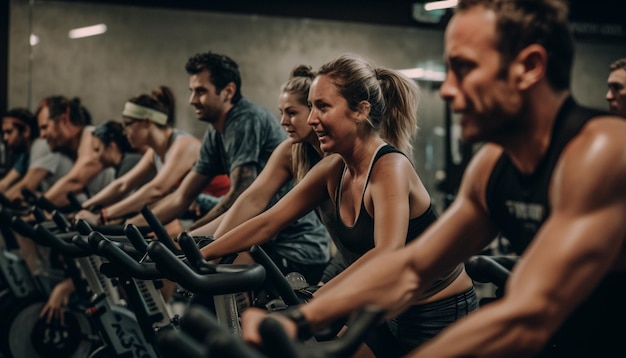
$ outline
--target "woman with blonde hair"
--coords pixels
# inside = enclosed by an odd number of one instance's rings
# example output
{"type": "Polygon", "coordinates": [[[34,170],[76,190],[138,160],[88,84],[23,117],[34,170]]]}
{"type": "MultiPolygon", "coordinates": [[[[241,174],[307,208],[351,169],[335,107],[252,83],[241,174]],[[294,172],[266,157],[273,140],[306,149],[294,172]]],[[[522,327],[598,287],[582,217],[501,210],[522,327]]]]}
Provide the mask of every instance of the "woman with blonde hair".
{"type": "MultiPolygon", "coordinates": [[[[203,248],[203,254],[210,259],[246,249],[251,246],[270,239],[277,231],[311,209],[321,207],[326,227],[332,232],[339,250],[349,266],[317,291],[315,296],[324,295],[325,291],[334,286],[360,284],[356,282],[344,282],[345,275],[377,255],[401,248],[408,242],[419,236],[436,218],[429,195],[412,165],[412,139],[416,133],[419,88],[415,82],[396,71],[375,66],[358,56],[348,54],[339,57],[321,67],[310,89],[308,99],[311,110],[308,122],[316,133],[322,152],[331,153],[313,167],[293,190],[270,209],[221,236],[219,240],[203,248]]],[[[365,342],[376,356],[400,356],[432,337],[452,322],[477,308],[477,298],[471,281],[462,264],[432,284],[427,294],[405,312],[387,321],[365,342]]]]}
{"type": "MultiPolygon", "coordinates": [[[[191,232],[192,235],[212,235],[217,239],[232,228],[262,212],[275,201],[276,195],[292,187],[292,181],[298,183],[305,175],[323,156],[317,137],[307,122],[310,111],[307,100],[310,85],[315,75],[309,65],[299,65],[293,69],[289,80],[281,86],[279,100],[280,122],[289,137],[276,147],[264,169],[250,186],[224,215],[210,223],[191,232]]],[[[263,245],[264,249],[284,274],[295,271],[301,273],[309,283],[318,283],[330,255],[328,233],[314,212],[309,212],[304,219],[309,223],[304,229],[287,236],[284,235],[263,245]]]]}

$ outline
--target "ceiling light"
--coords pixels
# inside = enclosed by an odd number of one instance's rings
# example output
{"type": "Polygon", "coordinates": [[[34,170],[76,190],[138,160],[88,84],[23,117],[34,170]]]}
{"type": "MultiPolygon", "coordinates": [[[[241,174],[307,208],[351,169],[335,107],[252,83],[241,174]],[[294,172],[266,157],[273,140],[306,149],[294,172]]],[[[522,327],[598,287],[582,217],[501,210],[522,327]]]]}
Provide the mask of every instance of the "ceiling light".
{"type": "Polygon", "coordinates": [[[424,9],[427,11],[431,11],[445,9],[449,8],[456,7],[458,3],[458,0],[446,0],[442,1],[438,1],[430,2],[424,4],[424,9]]]}
{"type": "Polygon", "coordinates": [[[90,26],[78,28],[70,30],[68,34],[69,38],[74,39],[92,36],[103,34],[107,31],[107,27],[104,23],[90,26]]]}
{"type": "Polygon", "coordinates": [[[37,35],[33,34],[31,34],[29,40],[30,46],[34,46],[38,44],[40,39],[39,38],[37,35]]]}
{"type": "Polygon", "coordinates": [[[438,82],[443,82],[445,79],[445,72],[441,71],[434,70],[421,68],[417,67],[419,68],[402,69],[398,71],[410,78],[415,79],[427,81],[438,82]]]}

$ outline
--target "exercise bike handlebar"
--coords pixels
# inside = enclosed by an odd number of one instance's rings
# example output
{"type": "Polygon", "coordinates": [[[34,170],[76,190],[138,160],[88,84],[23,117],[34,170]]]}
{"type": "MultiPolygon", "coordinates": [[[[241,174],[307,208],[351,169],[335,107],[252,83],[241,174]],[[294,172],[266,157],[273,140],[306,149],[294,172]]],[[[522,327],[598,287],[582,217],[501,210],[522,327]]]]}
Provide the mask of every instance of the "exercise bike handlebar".
{"type": "Polygon", "coordinates": [[[12,229],[13,229],[19,234],[26,237],[30,237],[34,241],[39,244],[44,243],[38,239],[33,227],[29,224],[24,221],[21,217],[17,216],[13,216],[10,220],[12,229]]]}
{"type": "MultiPolygon", "coordinates": [[[[85,257],[91,255],[91,253],[73,244],[70,244],[56,235],[52,233],[41,224],[38,224],[34,226],[35,235],[39,240],[43,240],[43,244],[52,248],[56,250],[65,256],[70,257],[78,258],[79,257],[85,257]]],[[[70,233],[71,236],[76,235],[70,233]]]]}
{"type": "Polygon", "coordinates": [[[280,323],[271,316],[267,316],[261,323],[259,327],[259,333],[262,337],[264,350],[270,357],[278,356],[288,358],[319,358],[342,357],[352,356],[357,350],[360,345],[371,331],[384,317],[385,311],[373,306],[366,306],[351,316],[348,324],[348,328],[342,336],[332,341],[320,342],[313,344],[309,344],[292,340],[288,337],[280,323]]]}
{"type": "Polygon", "coordinates": [[[319,343],[327,354],[334,357],[352,356],[357,350],[360,345],[367,336],[384,317],[386,311],[374,306],[366,306],[353,315],[347,324],[349,328],[345,332],[341,337],[335,340],[323,342],[319,343]]]}
{"type": "Polygon", "coordinates": [[[166,277],[178,283],[185,288],[195,293],[215,295],[219,295],[246,291],[260,287],[263,283],[265,278],[265,270],[262,265],[254,264],[247,265],[219,264],[215,264],[215,273],[203,275],[197,273],[180,259],[162,243],[159,241],[152,241],[148,246],[148,253],[151,259],[156,263],[159,270],[164,273],[166,277]]]}
{"type": "Polygon", "coordinates": [[[207,347],[210,355],[219,357],[226,356],[234,358],[257,358],[266,357],[258,351],[239,339],[226,329],[224,325],[218,323],[214,315],[205,308],[198,305],[191,305],[188,310],[181,320],[180,325],[182,337],[188,336],[201,343],[207,347]]]}
{"type": "Polygon", "coordinates": [[[483,283],[492,283],[499,287],[504,287],[507,279],[509,276],[511,271],[493,258],[486,255],[474,255],[465,262],[465,267],[468,274],[475,281],[483,283]]]}
{"type": "Polygon", "coordinates": [[[0,205],[2,208],[2,210],[7,210],[7,209],[12,212],[20,213],[21,214],[25,213],[28,209],[29,208],[20,204],[22,203],[10,201],[3,193],[0,193],[0,205]]]}
{"type": "Polygon", "coordinates": [[[254,245],[249,251],[254,260],[265,268],[268,277],[282,299],[288,306],[298,305],[304,303],[298,297],[284,275],[272,260],[261,247],[254,245]]]}
{"type": "Polygon", "coordinates": [[[52,218],[58,229],[66,232],[72,229],[72,225],[71,224],[64,215],[59,212],[58,210],[54,210],[53,212],[52,210],[52,218]]]}
{"type": "Polygon", "coordinates": [[[82,210],[82,204],[78,199],[75,193],[71,192],[68,192],[66,195],[67,198],[70,206],[73,210],[78,211],[82,210]]]}
{"type": "Polygon", "coordinates": [[[127,253],[99,232],[91,232],[88,237],[90,244],[97,247],[97,253],[105,258],[118,269],[113,272],[108,269],[101,273],[108,276],[111,275],[118,277],[122,274],[135,278],[143,280],[155,280],[164,278],[163,273],[158,270],[154,263],[139,263],[127,253]]]}
{"type": "Polygon", "coordinates": [[[165,358],[176,358],[180,357],[191,358],[205,358],[210,357],[206,346],[191,338],[188,335],[179,333],[175,330],[168,330],[157,335],[157,344],[159,348],[159,353],[165,358]]]}
{"type": "Polygon", "coordinates": [[[259,358],[270,357],[293,358],[335,358],[352,356],[366,337],[384,317],[385,311],[373,306],[367,306],[353,314],[350,318],[348,328],[344,335],[335,340],[327,342],[301,342],[288,337],[281,324],[272,315],[268,315],[260,324],[259,330],[263,343],[260,351],[244,342],[238,337],[233,335],[217,322],[214,315],[202,306],[192,305],[182,319],[177,337],[169,337],[173,340],[164,344],[170,345],[183,342],[188,340],[205,347],[210,356],[227,356],[235,358],[259,358]]]}
{"type": "Polygon", "coordinates": [[[148,224],[152,229],[155,235],[170,251],[175,252],[181,251],[177,249],[175,244],[159,220],[154,214],[148,207],[149,206],[145,205],[141,208],[140,212],[148,224]]]}
{"type": "Polygon", "coordinates": [[[191,266],[197,269],[201,264],[201,262],[206,261],[202,255],[195,242],[189,233],[184,231],[178,235],[177,240],[179,244],[187,259],[191,266]]]}
{"type": "Polygon", "coordinates": [[[138,227],[133,224],[127,224],[124,229],[124,232],[130,241],[132,245],[136,248],[136,250],[142,253],[146,253],[147,251],[148,242],[147,241],[141,232],[138,227]]]}

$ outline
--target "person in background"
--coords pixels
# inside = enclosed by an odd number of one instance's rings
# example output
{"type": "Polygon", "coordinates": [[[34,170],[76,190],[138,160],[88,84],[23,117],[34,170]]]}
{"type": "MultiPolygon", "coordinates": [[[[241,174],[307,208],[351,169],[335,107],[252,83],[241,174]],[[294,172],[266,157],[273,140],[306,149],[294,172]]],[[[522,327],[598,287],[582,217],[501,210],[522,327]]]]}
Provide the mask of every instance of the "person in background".
{"type": "Polygon", "coordinates": [[[67,174],[57,180],[49,189],[44,192],[43,196],[55,206],[62,207],[70,204],[66,194],[71,192],[75,194],[83,194],[88,197],[97,193],[113,180],[114,172],[112,168],[105,169],[93,149],[93,137],[91,133],[93,129],[91,114],[82,104],[79,98],[69,99],[63,96],[56,95],[45,98],[40,104],[36,113],[41,137],[47,141],[51,151],[61,153],[73,160],[73,166],[67,174]]]}
{"type": "Polygon", "coordinates": [[[17,160],[13,167],[0,182],[0,191],[9,200],[18,203],[23,200],[22,189],[27,189],[31,191],[45,191],[58,179],[68,173],[72,166],[72,160],[60,153],[53,153],[44,139],[39,138],[39,132],[36,117],[26,108],[15,108],[7,112],[2,118],[2,127],[3,141],[12,152],[18,154],[17,160]]]}
{"type": "MultiPolygon", "coordinates": [[[[218,239],[222,235],[240,224],[262,212],[272,204],[276,194],[281,192],[286,184],[291,188],[293,182],[298,183],[306,174],[323,156],[318,139],[313,130],[307,123],[310,110],[307,103],[308,91],[314,75],[310,66],[300,65],[293,69],[290,79],[282,85],[279,98],[280,122],[289,137],[276,147],[264,169],[250,186],[237,199],[231,208],[223,215],[207,224],[192,231],[191,235],[211,235],[218,239]]],[[[274,240],[262,246],[284,274],[295,272],[302,273],[308,283],[315,284],[320,280],[322,272],[326,265],[327,258],[323,258],[320,263],[307,265],[306,257],[298,263],[279,254],[275,246],[284,245],[288,249],[290,244],[281,240],[274,240]]],[[[300,231],[300,235],[318,239],[323,246],[327,246],[328,234],[319,220],[311,220],[311,225],[300,231]]],[[[310,241],[302,241],[302,245],[310,245],[310,241]]],[[[297,240],[298,236],[290,239],[297,240]]]]}
{"type": "Polygon", "coordinates": [[[114,223],[139,212],[144,205],[150,205],[174,190],[183,177],[189,172],[198,158],[200,147],[200,140],[188,133],[170,125],[171,119],[168,115],[174,103],[174,95],[168,87],[160,86],[150,93],[136,96],[127,101],[122,112],[122,125],[129,143],[135,149],[144,149],[144,153],[140,161],[130,170],[116,179],[104,189],[83,203],[83,208],[100,207],[95,213],[84,209],[76,215],[76,219],[83,219],[95,224],[103,224],[114,223]]]}
{"type": "MultiPolygon", "coordinates": [[[[241,89],[241,78],[237,63],[225,55],[208,52],[194,55],[188,61],[185,67],[189,75],[190,103],[194,108],[199,119],[211,124],[205,133],[200,151],[200,156],[193,169],[186,175],[181,184],[175,191],[154,205],[152,211],[161,222],[167,223],[184,213],[202,190],[216,175],[229,174],[231,184],[229,190],[207,214],[192,224],[191,231],[212,221],[227,211],[241,194],[251,185],[266,165],[273,151],[287,137],[276,118],[268,110],[242,96],[241,89]]],[[[319,236],[311,237],[304,235],[317,219],[314,212],[310,212],[303,219],[284,228],[277,236],[275,242],[280,242],[285,244],[274,246],[278,255],[287,259],[291,262],[303,263],[307,265],[324,266],[329,257],[328,241],[319,240],[319,236]]],[[[139,215],[126,221],[138,226],[145,225],[145,219],[139,215]]]]}
{"type": "MultiPolygon", "coordinates": [[[[115,178],[119,178],[127,173],[137,164],[142,156],[142,152],[145,152],[145,148],[136,149],[132,148],[126,137],[122,123],[115,121],[109,120],[97,126],[92,133],[94,137],[93,144],[93,150],[97,154],[102,165],[107,168],[111,167],[115,169],[115,178]]],[[[152,178],[153,175],[145,179],[146,181],[152,178]]]]}
{"type": "Polygon", "coordinates": [[[605,98],[608,102],[610,111],[619,116],[626,118],[626,58],[622,58],[617,60],[610,65],[610,71],[607,82],[608,88],[605,98]]]}
{"type": "MultiPolygon", "coordinates": [[[[45,139],[52,152],[63,154],[72,160],[72,165],[68,172],[56,181],[49,189],[44,192],[43,196],[59,209],[68,206],[69,202],[67,193],[76,193],[79,200],[86,196],[96,193],[114,179],[114,168],[106,168],[100,160],[99,154],[94,151],[94,144],[95,138],[92,134],[94,130],[91,115],[78,98],[69,99],[63,96],[56,95],[48,97],[41,101],[36,113],[37,121],[41,137],[45,139]]],[[[51,262],[55,257],[48,247],[37,245],[31,240],[16,234],[16,238],[21,252],[32,275],[40,275],[51,266],[51,262]]],[[[69,279],[58,282],[53,291],[66,293],[73,285],[68,284],[69,279]]]]}
{"type": "MultiPolygon", "coordinates": [[[[105,168],[114,168],[116,177],[122,176],[132,168],[141,159],[141,154],[133,151],[124,133],[123,126],[118,122],[110,120],[95,127],[92,133],[94,137],[92,142],[94,151],[105,168]]],[[[40,317],[45,318],[48,323],[57,320],[62,326],[64,323],[64,316],[63,311],[67,305],[70,295],[74,292],[75,288],[71,279],[67,278],[56,284],[53,289],[46,303],[40,313],[40,317]]]]}

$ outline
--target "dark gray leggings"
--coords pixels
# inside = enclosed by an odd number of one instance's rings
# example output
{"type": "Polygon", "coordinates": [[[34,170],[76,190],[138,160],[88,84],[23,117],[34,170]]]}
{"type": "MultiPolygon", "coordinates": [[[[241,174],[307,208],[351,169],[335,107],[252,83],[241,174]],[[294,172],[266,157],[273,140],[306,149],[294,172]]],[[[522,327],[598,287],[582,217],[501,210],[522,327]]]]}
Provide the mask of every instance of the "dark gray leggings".
{"type": "Polygon", "coordinates": [[[470,312],[478,308],[478,299],[473,288],[454,296],[427,304],[413,306],[395,318],[388,320],[382,324],[371,334],[366,338],[365,342],[375,356],[388,358],[402,357],[434,337],[449,325],[470,312]]]}

